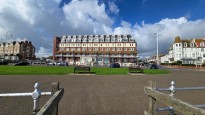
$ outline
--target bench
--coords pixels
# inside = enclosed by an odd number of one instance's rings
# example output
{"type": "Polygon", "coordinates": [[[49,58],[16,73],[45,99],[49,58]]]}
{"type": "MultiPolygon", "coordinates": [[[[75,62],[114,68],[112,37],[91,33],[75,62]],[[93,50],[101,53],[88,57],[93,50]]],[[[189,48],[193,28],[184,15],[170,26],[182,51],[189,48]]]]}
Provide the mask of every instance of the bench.
{"type": "Polygon", "coordinates": [[[129,67],[129,73],[144,73],[142,68],[140,67],[129,67]]]}
{"type": "Polygon", "coordinates": [[[74,74],[77,73],[90,73],[90,67],[86,66],[75,66],[74,70],[74,74]]]}

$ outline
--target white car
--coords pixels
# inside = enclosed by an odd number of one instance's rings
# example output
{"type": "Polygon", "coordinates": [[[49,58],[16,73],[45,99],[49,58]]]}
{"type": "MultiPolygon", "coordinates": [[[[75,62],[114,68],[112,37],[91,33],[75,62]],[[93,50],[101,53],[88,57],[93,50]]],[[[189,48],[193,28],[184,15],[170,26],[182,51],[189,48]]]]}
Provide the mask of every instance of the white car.
{"type": "Polygon", "coordinates": [[[57,62],[56,65],[59,66],[68,66],[68,62],[57,62]]]}

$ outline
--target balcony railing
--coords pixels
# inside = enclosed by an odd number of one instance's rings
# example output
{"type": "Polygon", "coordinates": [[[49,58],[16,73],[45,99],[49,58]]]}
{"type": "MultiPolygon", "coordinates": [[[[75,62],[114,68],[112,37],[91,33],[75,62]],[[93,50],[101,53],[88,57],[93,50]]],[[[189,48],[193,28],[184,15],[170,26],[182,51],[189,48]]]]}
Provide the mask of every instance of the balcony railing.
{"type": "Polygon", "coordinates": [[[58,55],[54,55],[57,57],[77,57],[86,56],[90,56],[97,57],[95,56],[102,57],[113,57],[111,58],[115,57],[128,58],[135,58],[138,56],[136,55],[104,55],[90,54],[85,54],[87,55],[83,54],[68,54],[64,55],[60,54],[58,55]]]}

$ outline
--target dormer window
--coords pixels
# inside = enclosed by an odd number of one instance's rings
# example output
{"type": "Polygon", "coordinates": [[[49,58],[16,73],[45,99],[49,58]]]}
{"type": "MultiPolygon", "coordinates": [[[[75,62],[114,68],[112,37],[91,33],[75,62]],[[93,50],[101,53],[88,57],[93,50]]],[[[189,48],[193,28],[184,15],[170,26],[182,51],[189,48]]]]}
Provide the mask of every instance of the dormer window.
{"type": "Polygon", "coordinates": [[[77,39],[77,42],[81,42],[82,37],[81,36],[80,34],[77,39]]]}
{"type": "Polygon", "coordinates": [[[93,39],[94,42],[99,42],[99,38],[98,35],[95,35],[95,37],[93,39]]]}
{"type": "Polygon", "coordinates": [[[110,39],[109,35],[107,35],[105,41],[108,42],[110,41],[110,39]]]}
{"type": "Polygon", "coordinates": [[[100,38],[100,42],[104,42],[104,35],[101,35],[100,38]]]}
{"type": "Polygon", "coordinates": [[[131,38],[130,39],[129,37],[129,41],[132,42],[135,40],[131,38]]]}
{"type": "Polygon", "coordinates": [[[200,46],[200,47],[204,47],[205,46],[203,41],[202,43],[201,41],[200,46]]]}
{"type": "Polygon", "coordinates": [[[66,42],[66,36],[62,36],[61,41],[62,42],[66,42]]]}
{"type": "Polygon", "coordinates": [[[190,46],[193,47],[194,47],[194,43],[190,43],[190,46]]]}
{"type": "Polygon", "coordinates": [[[89,42],[92,42],[93,38],[93,36],[91,34],[88,39],[89,42]]]}
{"type": "Polygon", "coordinates": [[[122,36],[124,37],[122,38],[127,39],[127,36],[125,35],[122,36]]]}
{"type": "Polygon", "coordinates": [[[87,37],[88,36],[84,35],[82,40],[83,42],[87,42],[87,37]]]}
{"type": "Polygon", "coordinates": [[[111,42],[115,42],[115,36],[113,34],[111,37],[111,42]]]}
{"type": "Polygon", "coordinates": [[[185,47],[187,47],[187,43],[185,41],[184,46],[185,47]]]}
{"type": "Polygon", "coordinates": [[[71,42],[76,42],[76,36],[74,36],[76,35],[72,36],[72,38],[71,42]]]}

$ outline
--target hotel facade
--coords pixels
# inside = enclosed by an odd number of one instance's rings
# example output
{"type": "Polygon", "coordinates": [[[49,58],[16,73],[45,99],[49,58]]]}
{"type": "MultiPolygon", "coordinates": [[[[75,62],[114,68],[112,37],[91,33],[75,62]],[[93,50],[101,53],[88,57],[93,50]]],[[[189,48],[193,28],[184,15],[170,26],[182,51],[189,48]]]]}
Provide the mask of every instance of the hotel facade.
{"type": "Polygon", "coordinates": [[[121,66],[128,66],[136,61],[137,57],[137,44],[131,35],[76,35],[67,35],[69,36],[54,37],[53,46],[53,60],[57,61],[61,61],[68,62],[71,66],[72,64],[81,65],[93,64],[102,65],[108,65],[114,62],[118,62],[121,66]]]}
{"type": "Polygon", "coordinates": [[[182,61],[182,64],[195,64],[199,65],[205,63],[205,38],[197,38],[187,39],[181,40],[180,37],[176,37],[173,44],[170,47],[168,54],[162,57],[161,58],[161,63],[172,63],[178,61],[182,61]]]}
{"type": "Polygon", "coordinates": [[[6,60],[9,61],[17,61],[27,59],[31,60],[35,59],[35,47],[33,46],[31,41],[14,41],[12,42],[6,42],[0,43],[0,59],[6,60]]]}

